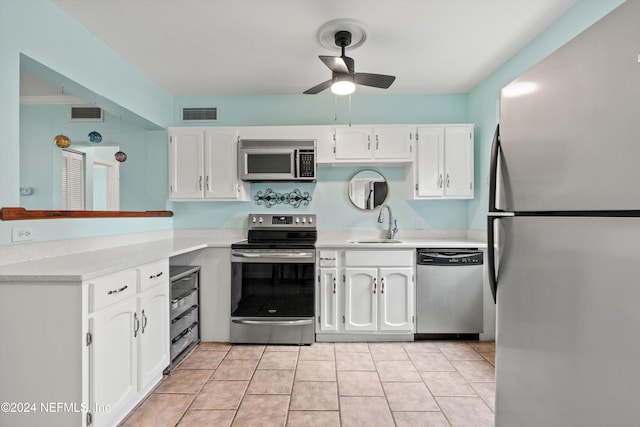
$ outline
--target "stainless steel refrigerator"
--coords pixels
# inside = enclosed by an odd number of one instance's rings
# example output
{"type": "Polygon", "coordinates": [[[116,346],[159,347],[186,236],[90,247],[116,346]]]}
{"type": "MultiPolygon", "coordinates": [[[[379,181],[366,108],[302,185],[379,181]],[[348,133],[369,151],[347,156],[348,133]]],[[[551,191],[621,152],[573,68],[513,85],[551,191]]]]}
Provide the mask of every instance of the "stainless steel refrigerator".
{"type": "Polygon", "coordinates": [[[497,306],[496,361],[496,427],[533,426],[640,426],[640,0],[629,0],[501,90],[500,121],[492,150],[488,228],[488,261],[489,279],[497,306]]]}

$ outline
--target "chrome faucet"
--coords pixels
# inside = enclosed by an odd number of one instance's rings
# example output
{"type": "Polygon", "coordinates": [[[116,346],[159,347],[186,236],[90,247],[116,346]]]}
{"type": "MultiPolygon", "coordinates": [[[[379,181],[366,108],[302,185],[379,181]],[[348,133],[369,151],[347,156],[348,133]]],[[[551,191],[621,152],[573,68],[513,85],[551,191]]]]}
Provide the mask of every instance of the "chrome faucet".
{"type": "Polygon", "coordinates": [[[381,207],[379,215],[377,219],[378,223],[383,223],[383,211],[385,207],[388,211],[389,217],[389,222],[387,234],[387,239],[394,239],[394,238],[398,231],[397,224],[397,220],[393,219],[392,211],[389,205],[387,203],[381,207]]]}

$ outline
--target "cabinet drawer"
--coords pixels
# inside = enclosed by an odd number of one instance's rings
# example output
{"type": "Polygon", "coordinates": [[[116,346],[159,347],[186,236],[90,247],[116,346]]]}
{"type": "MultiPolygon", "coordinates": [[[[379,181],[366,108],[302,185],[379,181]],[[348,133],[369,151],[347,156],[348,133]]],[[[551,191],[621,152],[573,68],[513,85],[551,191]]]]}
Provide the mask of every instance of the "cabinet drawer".
{"type": "Polygon", "coordinates": [[[198,321],[198,306],[193,306],[177,318],[173,319],[171,325],[171,339],[174,339],[185,331],[187,327],[198,321]]]}
{"type": "Polygon", "coordinates": [[[180,336],[172,341],[170,354],[172,360],[192,343],[198,339],[198,324],[194,323],[180,336]]]}
{"type": "Polygon", "coordinates": [[[371,250],[367,251],[345,251],[345,261],[347,266],[368,266],[383,267],[387,266],[391,267],[412,266],[414,261],[415,253],[413,250],[395,250],[391,251],[387,250],[371,250]]]}
{"type": "Polygon", "coordinates": [[[140,292],[144,291],[161,282],[169,280],[169,265],[168,258],[159,262],[151,263],[138,267],[139,279],[138,284],[140,292]]]}
{"type": "Polygon", "coordinates": [[[137,275],[136,270],[126,270],[124,271],[104,276],[88,281],[89,287],[89,306],[91,313],[115,303],[123,300],[136,294],[136,289],[137,275]]]}
{"type": "Polygon", "coordinates": [[[179,316],[185,312],[191,307],[198,304],[198,290],[194,288],[191,292],[183,296],[176,298],[172,298],[170,306],[170,318],[173,319],[179,316]]]}

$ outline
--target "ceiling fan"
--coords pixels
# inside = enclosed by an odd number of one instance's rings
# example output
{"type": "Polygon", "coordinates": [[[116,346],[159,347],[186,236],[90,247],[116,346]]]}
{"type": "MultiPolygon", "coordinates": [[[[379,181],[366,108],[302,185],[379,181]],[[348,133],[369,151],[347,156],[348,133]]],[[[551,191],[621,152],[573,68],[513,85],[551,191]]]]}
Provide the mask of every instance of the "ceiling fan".
{"type": "Polygon", "coordinates": [[[309,89],[303,92],[305,94],[316,94],[330,87],[333,93],[339,95],[347,95],[353,93],[355,89],[355,85],[361,85],[387,89],[393,82],[396,76],[378,74],[364,73],[356,73],[353,58],[345,56],[345,48],[351,44],[352,36],[351,32],[342,30],[335,33],[335,44],[341,48],[341,56],[319,56],[320,60],[332,71],[332,78],[309,89]]]}

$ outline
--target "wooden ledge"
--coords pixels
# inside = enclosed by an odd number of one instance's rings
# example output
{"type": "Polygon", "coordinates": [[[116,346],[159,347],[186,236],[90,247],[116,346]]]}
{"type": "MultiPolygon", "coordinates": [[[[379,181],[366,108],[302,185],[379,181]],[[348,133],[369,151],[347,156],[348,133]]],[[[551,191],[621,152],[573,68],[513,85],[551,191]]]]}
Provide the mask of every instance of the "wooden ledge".
{"type": "Polygon", "coordinates": [[[0,220],[6,221],[13,220],[59,219],[60,218],[121,218],[144,217],[173,217],[173,211],[102,211],[80,210],[28,210],[18,207],[4,207],[0,209],[0,220]]]}

